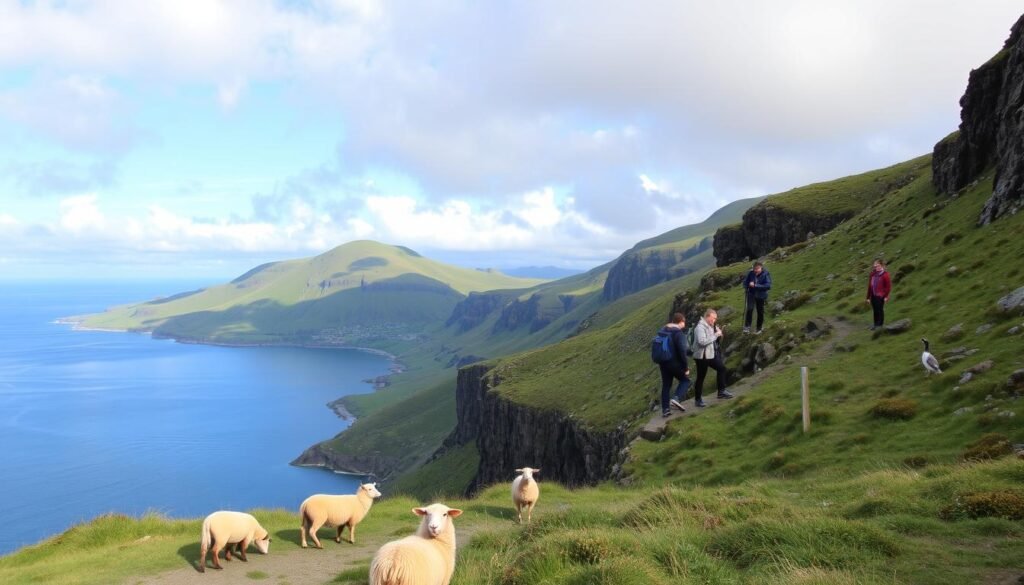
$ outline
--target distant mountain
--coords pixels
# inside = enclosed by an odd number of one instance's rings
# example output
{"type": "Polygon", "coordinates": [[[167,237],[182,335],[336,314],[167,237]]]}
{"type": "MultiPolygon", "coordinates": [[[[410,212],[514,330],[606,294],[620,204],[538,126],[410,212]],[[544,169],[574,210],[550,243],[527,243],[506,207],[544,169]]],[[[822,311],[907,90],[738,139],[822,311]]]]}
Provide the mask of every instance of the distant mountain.
{"type": "Polygon", "coordinates": [[[161,299],[118,307],[82,319],[82,326],[152,332],[156,335],[191,341],[219,343],[318,343],[344,345],[352,342],[354,335],[407,336],[411,328],[446,320],[456,304],[471,292],[497,289],[512,290],[538,285],[542,280],[511,277],[495,271],[480,271],[457,267],[430,260],[405,247],[387,245],[371,241],[356,241],[339,246],[316,257],[261,264],[230,282],[161,299]]]}
{"type": "Polygon", "coordinates": [[[585,271],[568,269],[551,266],[527,266],[508,269],[502,269],[503,273],[510,276],[525,278],[539,278],[543,279],[554,280],[580,274],[585,271]]]}

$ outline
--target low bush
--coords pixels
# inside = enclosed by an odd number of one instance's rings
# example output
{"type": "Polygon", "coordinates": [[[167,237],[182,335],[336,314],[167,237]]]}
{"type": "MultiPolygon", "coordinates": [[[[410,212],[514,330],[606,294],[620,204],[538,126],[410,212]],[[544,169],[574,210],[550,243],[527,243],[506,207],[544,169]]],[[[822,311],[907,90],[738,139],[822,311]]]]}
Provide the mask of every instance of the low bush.
{"type": "Polygon", "coordinates": [[[977,461],[994,459],[1013,453],[1013,448],[1009,438],[1002,434],[998,433],[988,433],[969,445],[962,455],[962,459],[970,461],[977,461]]]}
{"type": "Polygon", "coordinates": [[[916,415],[917,403],[913,400],[897,398],[889,398],[887,399],[879,400],[869,411],[872,416],[876,418],[882,418],[894,420],[908,420],[912,418],[916,415]]]}
{"type": "Polygon", "coordinates": [[[956,497],[953,503],[941,510],[940,517],[946,520],[977,519],[982,518],[1000,518],[1008,520],[1024,520],[1024,493],[1014,490],[1000,490],[994,491],[961,494],[956,497]]]}

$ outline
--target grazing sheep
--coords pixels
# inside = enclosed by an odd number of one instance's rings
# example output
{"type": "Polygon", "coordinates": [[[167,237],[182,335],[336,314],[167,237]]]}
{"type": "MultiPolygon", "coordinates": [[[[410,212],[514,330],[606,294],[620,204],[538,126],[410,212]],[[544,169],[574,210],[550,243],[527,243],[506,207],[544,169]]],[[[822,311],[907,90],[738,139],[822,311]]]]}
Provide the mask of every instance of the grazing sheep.
{"type": "Polygon", "coordinates": [[[526,507],[528,518],[528,525],[532,520],[532,510],[539,498],[539,486],[533,478],[533,473],[539,473],[541,469],[534,469],[527,467],[514,470],[521,475],[516,477],[512,483],[512,499],[518,515],[518,523],[522,523],[522,510],[526,507]]]}
{"type": "Polygon", "coordinates": [[[415,534],[399,540],[388,542],[379,549],[372,560],[369,576],[371,585],[448,585],[454,572],[456,556],[456,542],[454,525],[452,519],[462,514],[462,510],[450,508],[438,503],[422,508],[413,508],[413,513],[423,517],[415,534]]]}
{"type": "Polygon", "coordinates": [[[271,540],[269,534],[251,514],[229,511],[218,511],[207,516],[202,525],[201,542],[201,560],[198,568],[199,572],[205,572],[207,554],[212,544],[213,560],[214,569],[222,569],[217,558],[221,549],[225,547],[225,560],[231,561],[232,544],[237,543],[237,551],[242,561],[247,561],[246,550],[249,544],[255,544],[259,551],[264,554],[268,553],[271,540]]]}
{"type": "Polygon", "coordinates": [[[374,482],[360,485],[355,495],[331,495],[319,494],[311,496],[304,501],[300,508],[301,525],[300,533],[302,549],[307,547],[306,534],[307,530],[316,547],[322,549],[321,543],[317,537],[317,532],[324,524],[337,527],[336,542],[340,543],[344,526],[349,528],[349,542],[355,544],[354,531],[357,524],[362,521],[369,511],[374,499],[381,496],[374,482]]]}

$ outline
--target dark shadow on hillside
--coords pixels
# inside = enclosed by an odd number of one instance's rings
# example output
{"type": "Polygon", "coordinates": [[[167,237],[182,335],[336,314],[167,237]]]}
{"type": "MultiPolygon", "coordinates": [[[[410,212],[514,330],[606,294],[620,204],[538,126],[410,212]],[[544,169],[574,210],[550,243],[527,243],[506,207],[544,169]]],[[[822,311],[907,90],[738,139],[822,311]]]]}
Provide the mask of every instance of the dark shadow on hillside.
{"type": "Polygon", "coordinates": [[[325,295],[319,298],[288,305],[272,300],[262,300],[221,311],[208,310],[171,317],[153,331],[155,336],[176,338],[183,341],[215,341],[221,337],[230,342],[244,343],[251,334],[254,343],[273,342],[316,342],[342,345],[346,341],[340,336],[350,333],[397,336],[424,324],[443,322],[451,313],[454,306],[465,297],[445,283],[415,274],[404,275],[325,295]],[[336,338],[323,338],[324,332],[332,329],[336,338]]]}

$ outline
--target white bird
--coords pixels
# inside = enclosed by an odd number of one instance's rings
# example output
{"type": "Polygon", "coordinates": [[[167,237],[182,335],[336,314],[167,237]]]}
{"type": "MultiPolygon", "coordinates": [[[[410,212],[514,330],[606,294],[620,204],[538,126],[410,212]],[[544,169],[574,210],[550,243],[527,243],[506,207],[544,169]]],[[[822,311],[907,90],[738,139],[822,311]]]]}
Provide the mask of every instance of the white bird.
{"type": "Polygon", "coordinates": [[[924,351],[922,352],[921,359],[922,364],[929,374],[933,373],[940,374],[942,373],[938,361],[933,354],[929,353],[929,343],[927,339],[922,338],[921,340],[924,345],[924,351]]]}

